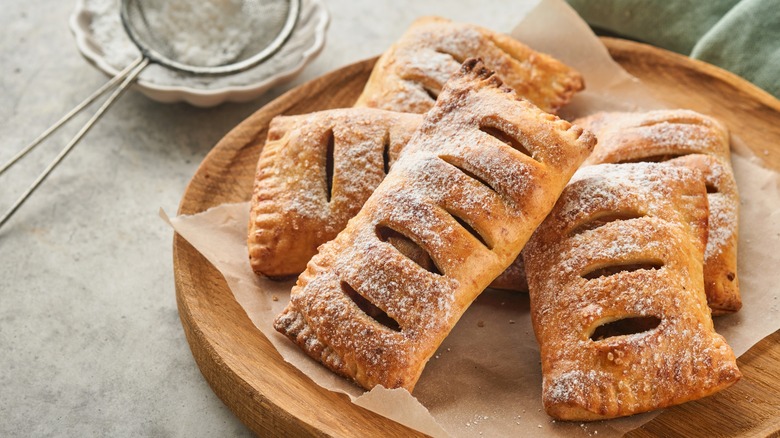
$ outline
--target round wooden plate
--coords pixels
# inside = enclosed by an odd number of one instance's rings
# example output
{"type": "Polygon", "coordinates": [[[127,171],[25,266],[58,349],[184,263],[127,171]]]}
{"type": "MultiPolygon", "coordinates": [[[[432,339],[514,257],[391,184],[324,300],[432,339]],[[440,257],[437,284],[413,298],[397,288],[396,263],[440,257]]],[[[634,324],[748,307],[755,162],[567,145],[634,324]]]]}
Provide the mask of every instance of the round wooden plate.
{"type": "MultiPolygon", "coordinates": [[[[234,298],[220,273],[180,236],[174,236],[174,269],[178,308],[186,336],[198,366],[215,392],[247,426],[260,435],[297,436],[415,436],[420,434],[392,421],[354,405],[345,397],[320,388],[283,360],[270,343],[253,325],[234,298]]],[[[610,53],[626,70],[644,81],[657,93],[681,106],[707,113],[721,119],[773,168],[780,169],[780,101],[740,78],[710,65],[646,45],[622,40],[604,38],[610,53]]],[[[301,114],[330,108],[351,106],[360,93],[376,59],[372,59],[350,65],[295,88],[262,108],[231,131],[205,158],[186,190],[179,209],[179,214],[193,214],[223,203],[249,200],[257,159],[264,143],[269,121],[278,114],[301,114]]],[[[633,436],[764,436],[780,430],[780,335],[779,331],[762,341],[739,359],[744,381],[715,396],[668,409],[654,420],[629,434],[633,436]]]]}

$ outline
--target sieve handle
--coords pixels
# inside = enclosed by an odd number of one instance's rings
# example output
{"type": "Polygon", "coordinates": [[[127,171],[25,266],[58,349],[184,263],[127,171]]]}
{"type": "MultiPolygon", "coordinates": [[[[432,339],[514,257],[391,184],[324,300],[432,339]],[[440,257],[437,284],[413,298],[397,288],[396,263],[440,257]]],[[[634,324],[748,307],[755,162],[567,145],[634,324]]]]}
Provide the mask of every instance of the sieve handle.
{"type": "Polygon", "coordinates": [[[104,113],[123,93],[149,63],[149,59],[141,56],[66,114],[60,119],[19,152],[0,168],[0,175],[65,123],[113,87],[116,87],[109,97],[37,178],[31,185],[0,218],[0,228],[6,222],[48,176],[104,113]]]}

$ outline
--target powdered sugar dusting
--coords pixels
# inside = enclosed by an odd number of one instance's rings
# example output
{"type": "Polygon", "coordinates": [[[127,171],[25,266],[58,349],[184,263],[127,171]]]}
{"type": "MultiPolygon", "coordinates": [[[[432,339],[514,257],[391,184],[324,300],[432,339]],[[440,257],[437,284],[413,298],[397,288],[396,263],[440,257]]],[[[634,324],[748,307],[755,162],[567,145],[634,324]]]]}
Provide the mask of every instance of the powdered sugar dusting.
{"type": "Polygon", "coordinates": [[[253,195],[248,244],[253,268],[260,273],[273,276],[297,274],[303,270],[319,245],[333,238],[359,210],[365,201],[384,178],[385,156],[393,162],[421,120],[421,116],[370,109],[345,109],[274,119],[269,129],[268,140],[259,159],[253,195]],[[333,163],[332,188],[328,202],[326,162],[327,145],[331,137],[333,142],[333,163]]]}
{"type": "Polygon", "coordinates": [[[548,56],[534,51],[513,39],[473,25],[453,23],[441,18],[428,17],[420,19],[380,58],[366,87],[358,102],[358,106],[367,106],[406,112],[425,112],[433,106],[434,100],[428,92],[437,93],[450,76],[457,71],[460,64],[468,58],[481,57],[489,69],[494,71],[522,96],[547,111],[554,112],[570,100],[573,94],[583,88],[582,77],[571,68],[548,56]]]}
{"type": "Polygon", "coordinates": [[[591,164],[641,161],[649,158],[674,157],[683,154],[705,154],[729,158],[728,134],[723,125],[713,119],[692,111],[684,110],[659,110],[642,113],[599,113],[575,122],[588,129],[592,129],[599,139],[599,144],[587,163],[591,164]]]}
{"type": "MultiPolygon", "coordinates": [[[[477,62],[464,64],[463,73],[451,81],[391,171],[342,233],[321,247],[292,291],[290,305],[276,323],[277,330],[287,334],[311,355],[336,371],[350,377],[367,389],[379,383],[386,387],[413,387],[426,362],[472,301],[518,254],[521,246],[552,205],[555,198],[578,163],[561,170],[551,165],[544,169],[529,158],[506,146],[496,147],[494,137],[471,142],[480,131],[477,121],[487,114],[494,114],[505,105],[529,106],[515,98],[477,62]],[[502,157],[506,166],[526,170],[513,175],[497,172],[498,167],[485,169],[487,179],[500,188],[498,195],[475,180],[465,186],[453,187],[451,180],[470,178],[438,157],[445,152],[467,162],[479,161],[481,156],[502,157]],[[427,271],[379,237],[377,229],[381,226],[388,227],[412,240],[430,255],[442,274],[427,271]],[[471,236],[450,214],[448,208],[457,209],[466,222],[480,223],[480,216],[486,212],[494,221],[482,224],[491,236],[503,236],[489,249],[471,236]],[[399,323],[399,332],[376,322],[347,296],[348,287],[399,323]],[[294,318],[285,316],[301,313],[306,329],[292,330],[294,318]],[[473,200],[457,202],[463,196],[474,196],[473,200]],[[426,163],[443,171],[425,170],[426,163]],[[526,220],[510,220],[521,216],[521,209],[526,220]]],[[[591,138],[565,137],[569,126],[556,123],[536,110],[520,113],[517,123],[536,123],[541,130],[560,131],[570,153],[583,159],[593,143],[591,138]]]]}
{"type": "Polygon", "coordinates": [[[715,314],[734,312],[741,307],[736,260],[739,197],[730,164],[729,135],[724,125],[716,120],[689,110],[660,110],[643,113],[601,113],[576,121],[595,131],[599,137],[599,145],[588,160],[590,164],[613,162],[669,160],[669,164],[686,167],[700,171],[708,187],[709,211],[708,237],[705,256],[705,288],[709,304],[715,314]]]}
{"type": "Polygon", "coordinates": [[[706,221],[706,209],[689,207],[691,199],[697,198],[706,205],[704,184],[692,170],[654,163],[591,166],[581,170],[565,190],[549,218],[537,231],[525,249],[525,261],[528,267],[533,323],[541,348],[544,377],[543,396],[548,412],[557,418],[574,419],[593,419],[634,414],[708,395],[733,383],[739,378],[734,356],[722,338],[714,332],[704,293],[702,277],[704,245],[693,238],[694,224],[706,221]],[[590,337],[596,327],[611,321],[650,315],[661,320],[656,328],[634,334],[611,336],[594,342],[590,337]],[[572,234],[570,230],[593,215],[618,208],[630,208],[642,214],[626,220],[610,221],[596,228],[572,234]],[[582,276],[595,267],[635,263],[656,260],[659,268],[631,270],[587,279],[582,276]]]}
{"type": "Polygon", "coordinates": [[[724,248],[731,247],[736,244],[736,228],[734,225],[737,221],[737,205],[725,195],[721,194],[711,194],[708,196],[710,207],[710,229],[705,256],[708,260],[719,256],[724,250],[724,248]]]}

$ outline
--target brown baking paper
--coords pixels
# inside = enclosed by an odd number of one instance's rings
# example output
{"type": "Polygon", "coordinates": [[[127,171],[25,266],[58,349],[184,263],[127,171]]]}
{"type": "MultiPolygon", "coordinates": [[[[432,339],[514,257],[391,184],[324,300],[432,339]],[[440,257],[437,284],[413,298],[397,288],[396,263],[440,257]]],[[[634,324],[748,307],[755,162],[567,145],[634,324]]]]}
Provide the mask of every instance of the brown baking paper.
{"type": "MultiPolygon", "coordinates": [[[[464,315],[427,365],[412,395],[403,389],[389,390],[379,387],[367,393],[312,360],[272,328],[272,321],[287,304],[293,281],[277,282],[256,276],[249,267],[246,244],[249,203],[220,205],[194,216],[180,216],[169,220],[174,229],[204,255],[224,276],[236,299],[256,326],[273,344],[285,359],[323,387],[347,394],[354,403],[433,436],[493,436],[516,435],[553,436],[618,436],[652,419],[657,412],[621,419],[589,423],[555,422],[543,412],[541,399],[541,375],[538,347],[531,327],[527,295],[493,290],[484,292],[464,315]]],[[[744,307],[734,315],[716,318],[716,327],[739,356],[763,338],[780,328],[780,319],[776,318],[780,294],[772,285],[780,284],[780,255],[774,250],[780,242],[780,175],[742,156],[733,156],[733,165],[741,197],[739,252],[739,273],[744,307]]],[[[664,107],[663,103],[654,100],[641,84],[612,61],[604,47],[580,18],[561,0],[544,0],[529,13],[511,34],[537,50],[549,53],[580,70],[586,79],[588,90],[578,95],[565,112],[568,119],[601,110],[643,110],[664,107]]]]}

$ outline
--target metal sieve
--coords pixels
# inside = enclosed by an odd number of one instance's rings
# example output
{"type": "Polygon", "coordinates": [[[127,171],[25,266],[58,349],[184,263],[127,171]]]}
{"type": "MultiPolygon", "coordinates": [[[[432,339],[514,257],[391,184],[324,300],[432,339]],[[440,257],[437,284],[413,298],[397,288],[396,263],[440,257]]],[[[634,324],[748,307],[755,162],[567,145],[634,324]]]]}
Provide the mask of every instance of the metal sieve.
{"type": "Polygon", "coordinates": [[[291,35],[299,16],[302,0],[180,0],[176,1],[142,0],[121,0],[120,9],[121,21],[127,34],[140,51],[142,55],[66,114],[0,167],[0,175],[13,165],[65,123],[107,92],[113,90],[111,94],[29,187],[0,218],[0,227],[12,216],[105,112],[151,62],[168,68],[196,75],[222,75],[240,72],[259,64],[278,51],[291,35]],[[188,57],[189,52],[182,45],[182,41],[195,41],[207,31],[214,41],[230,42],[240,37],[241,43],[236,50],[226,52],[224,45],[215,44],[195,46],[200,52],[198,57],[188,57]],[[232,14],[228,25],[214,18],[226,18],[213,15],[229,10],[232,14]],[[178,7],[177,14],[167,13],[168,20],[154,19],[169,11],[164,8],[178,7]],[[178,26],[181,17],[189,18],[184,26],[178,26]],[[208,7],[210,14],[191,12],[197,11],[201,12],[208,7]],[[172,33],[170,27],[176,27],[180,32],[172,33]],[[221,61],[212,65],[213,60],[221,61]]]}

